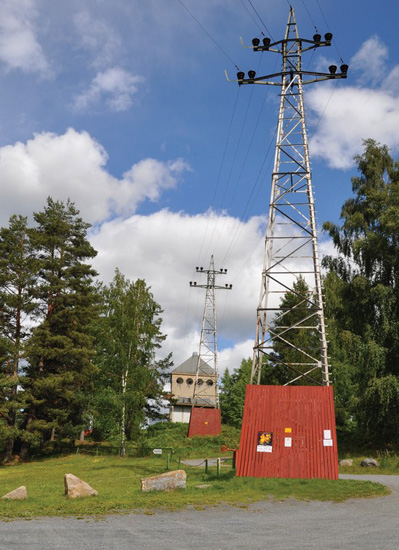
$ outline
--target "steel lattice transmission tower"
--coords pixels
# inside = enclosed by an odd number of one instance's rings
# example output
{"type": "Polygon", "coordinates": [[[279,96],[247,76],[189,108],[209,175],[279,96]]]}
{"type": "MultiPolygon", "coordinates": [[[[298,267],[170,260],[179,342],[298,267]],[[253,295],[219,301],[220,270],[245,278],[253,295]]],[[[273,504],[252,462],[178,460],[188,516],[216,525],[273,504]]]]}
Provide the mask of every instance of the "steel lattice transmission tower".
{"type": "Polygon", "coordinates": [[[215,391],[215,400],[216,408],[219,408],[219,403],[218,380],[219,376],[218,369],[217,346],[216,302],[216,290],[232,290],[232,284],[226,284],[223,286],[216,284],[216,275],[227,275],[227,269],[214,270],[214,259],[212,254],[209,269],[204,269],[201,267],[196,267],[196,273],[207,274],[207,280],[206,284],[199,284],[190,280],[190,287],[202,288],[206,288],[205,301],[202,322],[198,359],[195,380],[193,399],[194,404],[196,398],[199,406],[201,402],[201,391],[203,388],[198,384],[200,372],[201,362],[202,360],[215,372],[216,380],[214,385],[215,391]]]}
{"type": "Polygon", "coordinates": [[[325,34],[324,39],[316,32],[312,39],[299,38],[294,10],[291,6],[284,39],[274,42],[269,38],[263,38],[262,43],[257,37],[252,40],[253,52],[274,52],[282,56],[282,70],[276,73],[258,77],[254,71],[248,71],[248,79],[241,70],[237,75],[238,85],[257,84],[279,86],[281,90],[274,164],[260,296],[257,311],[257,323],[251,379],[251,383],[260,383],[262,364],[269,359],[276,365],[284,367],[289,374],[287,385],[304,379],[312,383],[329,385],[329,372],[320,267],[317,239],[314,201],[312,187],[303,95],[303,85],[326,80],[347,78],[348,65],[342,64],[338,73],[335,65],[329,66],[329,73],[324,73],[302,70],[302,53],[331,45],[332,33],[325,34]],[[276,351],[279,345],[291,350],[291,360],[285,360],[276,351]],[[309,337],[300,335],[310,331],[318,336],[318,344],[309,347],[309,337]],[[305,280],[310,292],[300,293],[296,283],[301,277],[305,280]],[[292,306],[282,304],[282,297],[290,294],[295,300],[292,306]],[[301,345],[301,339],[308,344],[301,345]]]}

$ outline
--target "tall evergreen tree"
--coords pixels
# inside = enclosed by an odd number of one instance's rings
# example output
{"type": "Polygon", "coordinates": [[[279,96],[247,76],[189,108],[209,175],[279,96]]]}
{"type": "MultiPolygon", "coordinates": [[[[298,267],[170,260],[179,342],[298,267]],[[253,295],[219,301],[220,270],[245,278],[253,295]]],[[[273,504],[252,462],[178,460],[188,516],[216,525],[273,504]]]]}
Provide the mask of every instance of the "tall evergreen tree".
{"type": "Polygon", "coordinates": [[[55,438],[56,433],[68,436],[75,436],[83,425],[86,397],[89,391],[95,367],[92,360],[94,353],[94,340],[90,333],[90,327],[97,313],[97,295],[92,281],[96,273],[88,262],[97,254],[87,239],[87,231],[90,226],[79,217],[79,212],[69,200],[66,204],[48,198],[46,206],[42,212],[34,214],[36,226],[31,233],[31,243],[34,248],[38,267],[36,287],[36,298],[38,302],[37,325],[33,330],[26,348],[27,365],[23,386],[30,404],[26,410],[25,441],[22,454],[26,453],[29,443],[33,441],[40,442],[55,438]]]}
{"type": "Polygon", "coordinates": [[[146,417],[156,418],[161,416],[160,408],[166,369],[171,365],[170,356],[162,360],[155,360],[155,353],[161,346],[166,337],[161,331],[161,309],[154,299],[144,280],[129,281],[117,269],[111,285],[103,287],[104,312],[98,326],[97,339],[98,350],[96,361],[100,369],[96,393],[97,413],[94,419],[94,426],[98,435],[106,436],[119,431],[121,443],[121,455],[124,456],[126,441],[137,436],[141,424],[146,417]]]}
{"type": "Polygon", "coordinates": [[[27,218],[20,216],[12,216],[9,221],[9,226],[0,230],[0,437],[1,447],[5,447],[4,460],[8,461],[13,457],[14,441],[21,433],[19,426],[22,420],[18,417],[24,406],[24,392],[17,391],[21,382],[20,378],[24,344],[29,333],[29,317],[34,311],[36,303],[33,297],[37,266],[32,250],[27,223],[27,218]]]}
{"type": "MultiPolygon", "coordinates": [[[[309,367],[302,364],[310,362],[315,355],[315,350],[319,349],[320,345],[315,312],[309,305],[310,290],[305,280],[301,276],[293,285],[293,291],[288,291],[281,300],[281,308],[285,313],[279,317],[274,319],[270,329],[274,336],[274,349],[264,367],[264,378],[267,384],[277,384],[282,385],[308,371],[309,367]],[[314,330],[303,326],[310,327],[315,326],[314,330]]],[[[312,384],[315,382],[302,375],[295,383],[301,385],[312,384]]],[[[321,372],[311,371],[312,378],[321,381],[321,372]]]]}

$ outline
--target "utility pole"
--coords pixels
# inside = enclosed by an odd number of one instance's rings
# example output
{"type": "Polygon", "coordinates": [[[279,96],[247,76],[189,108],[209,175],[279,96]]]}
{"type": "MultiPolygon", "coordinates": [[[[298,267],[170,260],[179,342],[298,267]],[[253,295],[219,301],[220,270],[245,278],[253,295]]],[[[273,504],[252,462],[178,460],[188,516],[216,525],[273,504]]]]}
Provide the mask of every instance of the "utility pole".
{"type": "Polygon", "coordinates": [[[284,386],[304,379],[310,384],[330,385],[325,323],[313,193],[303,97],[303,85],[328,80],[347,78],[348,65],[342,64],[338,73],[336,65],[330,65],[328,73],[302,70],[302,53],[331,45],[332,33],[326,33],[323,40],[317,30],[312,39],[299,38],[294,10],[291,6],[284,39],[274,42],[268,37],[252,39],[252,49],[256,52],[272,52],[282,55],[282,70],[276,73],[258,77],[254,70],[248,71],[248,79],[242,71],[237,72],[238,85],[255,84],[279,86],[281,90],[271,194],[260,295],[257,311],[257,321],[251,378],[251,383],[260,384],[262,364],[270,358],[274,365],[284,366],[292,377],[284,386]],[[291,337],[307,331],[317,332],[319,343],[317,349],[300,345],[301,339],[291,337]],[[276,342],[295,351],[295,360],[285,361],[274,351],[276,342]],[[301,277],[305,280],[310,290],[307,295],[299,294],[294,285],[301,277]],[[293,308],[282,307],[280,299],[289,293],[297,299],[293,308]]]}
{"type": "Polygon", "coordinates": [[[223,286],[216,284],[216,275],[227,275],[227,269],[214,270],[214,259],[212,254],[209,269],[203,269],[203,267],[196,267],[196,273],[207,274],[207,280],[206,284],[199,284],[190,280],[190,287],[205,288],[206,290],[199,349],[193,398],[193,405],[195,402],[195,398],[201,398],[201,391],[205,390],[198,384],[199,378],[201,361],[203,361],[215,372],[216,380],[214,385],[215,395],[215,404],[218,409],[220,405],[219,402],[218,381],[219,375],[218,371],[217,350],[216,302],[215,290],[232,290],[232,284],[226,284],[223,286]]]}

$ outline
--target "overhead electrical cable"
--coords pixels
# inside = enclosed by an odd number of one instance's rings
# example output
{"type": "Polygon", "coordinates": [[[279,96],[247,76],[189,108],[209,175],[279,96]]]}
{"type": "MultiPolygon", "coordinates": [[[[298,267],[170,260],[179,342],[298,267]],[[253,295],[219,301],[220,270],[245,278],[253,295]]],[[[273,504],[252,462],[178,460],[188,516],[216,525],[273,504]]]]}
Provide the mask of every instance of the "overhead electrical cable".
{"type": "Polygon", "coordinates": [[[248,4],[249,3],[256,14],[261,23],[269,35],[272,40],[274,41],[274,40],[271,33],[270,32],[263,21],[258,12],[254,6],[251,0],[248,0],[248,4]]]}
{"type": "Polygon", "coordinates": [[[302,0],[303,5],[313,25],[316,32],[318,32],[317,26],[316,25],[306,5],[304,0],[302,0]]]}
{"type": "MultiPolygon", "coordinates": [[[[227,134],[224,148],[222,158],[219,169],[217,179],[213,196],[211,204],[211,208],[214,207],[219,186],[222,172],[230,139],[233,122],[235,117],[238,100],[240,88],[238,87],[233,109],[227,134]]],[[[200,249],[198,256],[198,263],[200,260],[201,256],[206,236],[207,236],[209,224],[209,216],[208,218],[204,234],[200,249]]]]}
{"type": "MultiPolygon", "coordinates": [[[[330,28],[323,11],[319,2],[319,0],[316,0],[316,2],[318,6],[328,31],[330,28]]],[[[343,62],[343,59],[339,49],[335,37],[333,41],[333,42],[336,49],[341,62],[343,62]]]]}
{"type": "Polygon", "coordinates": [[[205,28],[190,10],[184,3],[182,0],[177,0],[180,4],[189,14],[208,37],[217,47],[224,55],[236,68],[237,69],[239,69],[238,65],[232,59],[223,48],[213,37],[205,28]]]}
{"type": "Polygon", "coordinates": [[[310,138],[310,136],[315,134],[320,124],[321,120],[322,120],[330,102],[337,88],[338,82],[336,81],[331,92],[323,110],[314,129],[308,132],[310,138]]]}
{"type": "Polygon", "coordinates": [[[244,2],[244,0],[241,0],[241,4],[242,4],[244,8],[252,19],[255,24],[258,28],[261,33],[262,35],[263,33],[262,27],[261,27],[256,19],[250,11],[244,2]]]}
{"type": "MultiPolygon", "coordinates": [[[[251,89],[251,93],[247,105],[244,118],[244,123],[241,127],[241,130],[239,134],[238,140],[228,176],[221,201],[221,205],[223,205],[225,201],[226,196],[232,177],[233,170],[237,159],[237,155],[240,148],[241,142],[248,113],[252,100],[253,94],[251,89]]],[[[211,238],[210,243],[212,243],[215,234],[218,221],[217,221],[214,227],[211,238]]],[[[225,224],[225,218],[223,218],[223,222],[222,228],[219,234],[222,232],[225,224]]],[[[215,247],[216,247],[219,241],[219,237],[216,242],[215,247]]]]}
{"type": "Polygon", "coordinates": [[[316,0],[316,2],[320,10],[322,16],[326,25],[328,31],[329,29],[330,31],[329,25],[325,17],[324,13],[318,0],[316,0]]]}
{"type": "MultiPolygon", "coordinates": [[[[252,147],[259,124],[261,119],[261,115],[265,105],[268,95],[269,89],[267,89],[262,103],[260,111],[257,117],[257,121],[254,129],[246,152],[243,160],[241,169],[239,173],[235,187],[231,196],[229,206],[230,208],[234,199],[245,168],[248,159],[249,153],[252,147]]],[[[250,105],[249,102],[247,110],[245,117],[245,121],[247,118],[247,116],[250,105]]],[[[260,65],[261,59],[258,64],[258,71],[260,65]]],[[[251,92],[251,102],[253,95],[251,92]]]]}

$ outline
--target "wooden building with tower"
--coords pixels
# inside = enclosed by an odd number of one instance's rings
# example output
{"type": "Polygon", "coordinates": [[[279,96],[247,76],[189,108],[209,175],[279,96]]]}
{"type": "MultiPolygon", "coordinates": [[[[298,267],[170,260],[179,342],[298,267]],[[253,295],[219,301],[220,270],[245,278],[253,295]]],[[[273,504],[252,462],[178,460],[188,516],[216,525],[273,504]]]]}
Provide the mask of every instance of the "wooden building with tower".
{"type": "Polygon", "coordinates": [[[216,408],[215,393],[215,389],[217,382],[216,373],[206,362],[199,358],[197,353],[193,353],[191,357],[185,361],[171,372],[171,393],[170,416],[171,422],[180,422],[189,423],[192,409],[193,406],[204,408],[216,408]],[[197,389],[195,390],[197,367],[198,371],[197,389]],[[194,393],[197,394],[194,400],[194,393]]]}

